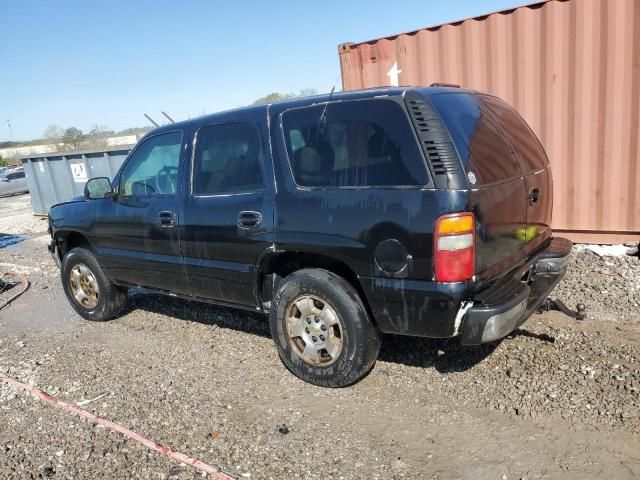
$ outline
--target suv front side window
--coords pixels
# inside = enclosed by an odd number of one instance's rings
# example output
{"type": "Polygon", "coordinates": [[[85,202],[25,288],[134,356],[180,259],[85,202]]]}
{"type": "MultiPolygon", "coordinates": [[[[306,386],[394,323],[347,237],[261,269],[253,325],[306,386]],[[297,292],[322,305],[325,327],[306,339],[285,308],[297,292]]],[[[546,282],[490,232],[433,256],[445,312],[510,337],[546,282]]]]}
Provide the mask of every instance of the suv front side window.
{"type": "Polygon", "coordinates": [[[403,107],[395,101],[387,99],[366,100],[338,102],[289,110],[282,114],[285,141],[292,170],[297,185],[308,187],[420,186],[429,184],[425,162],[403,107]]]}
{"type": "Polygon", "coordinates": [[[175,195],[177,190],[178,176],[178,169],[181,149],[182,131],[173,131],[167,133],[156,135],[145,140],[134,152],[123,169],[120,176],[119,191],[122,196],[148,197],[156,195],[175,195]]]}

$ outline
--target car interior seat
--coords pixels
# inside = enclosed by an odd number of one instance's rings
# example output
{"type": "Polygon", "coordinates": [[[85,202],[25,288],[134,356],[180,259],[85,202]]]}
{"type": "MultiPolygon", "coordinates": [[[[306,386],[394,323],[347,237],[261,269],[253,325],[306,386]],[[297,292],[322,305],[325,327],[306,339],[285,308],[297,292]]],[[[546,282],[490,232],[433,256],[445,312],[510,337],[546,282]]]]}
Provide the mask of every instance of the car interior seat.
{"type": "Polygon", "coordinates": [[[332,146],[326,142],[321,141],[311,146],[305,146],[296,151],[295,156],[296,171],[298,183],[305,185],[317,186],[322,185],[331,185],[331,176],[335,161],[335,157],[332,146]]]}

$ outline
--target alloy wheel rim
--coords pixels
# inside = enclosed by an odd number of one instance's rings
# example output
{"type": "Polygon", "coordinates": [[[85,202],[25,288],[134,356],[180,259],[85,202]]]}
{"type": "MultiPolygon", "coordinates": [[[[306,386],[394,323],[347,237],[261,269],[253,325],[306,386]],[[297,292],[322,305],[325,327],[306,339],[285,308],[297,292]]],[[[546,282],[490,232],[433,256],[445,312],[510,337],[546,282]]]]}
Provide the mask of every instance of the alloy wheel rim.
{"type": "Polygon", "coordinates": [[[75,302],[82,307],[90,309],[97,306],[99,298],[99,289],[97,281],[92,271],[85,265],[81,263],[74,266],[71,270],[69,278],[69,286],[75,302]]]}
{"type": "Polygon", "coordinates": [[[337,360],[342,350],[344,342],[344,330],[343,323],[333,307],[323,299],[312,295],[302,295],[297,297],[290,303],[286,314],[287,336],[289,343],[299,356],[307,363],[314,366],[329,366],[337,360]]]}

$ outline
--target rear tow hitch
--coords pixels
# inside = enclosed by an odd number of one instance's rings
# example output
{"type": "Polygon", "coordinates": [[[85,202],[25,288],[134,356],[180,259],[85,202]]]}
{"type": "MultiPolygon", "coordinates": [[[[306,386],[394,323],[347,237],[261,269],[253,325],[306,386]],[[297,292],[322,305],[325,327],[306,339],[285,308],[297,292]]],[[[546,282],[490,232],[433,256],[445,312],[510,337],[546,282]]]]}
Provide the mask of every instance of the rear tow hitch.
{"type": "Polygon", "coordinates": [[[576,311],[572,310],[568,307],[558,298],[554,299],[547,297],[538,308],[538,312],[541,313],[544,311],[548,311],[555,310],[560,311],[569,316],[577,320],[581,321],[586,318],[586,307],[583,303],[578,303],[576,307],[576,311]]]}

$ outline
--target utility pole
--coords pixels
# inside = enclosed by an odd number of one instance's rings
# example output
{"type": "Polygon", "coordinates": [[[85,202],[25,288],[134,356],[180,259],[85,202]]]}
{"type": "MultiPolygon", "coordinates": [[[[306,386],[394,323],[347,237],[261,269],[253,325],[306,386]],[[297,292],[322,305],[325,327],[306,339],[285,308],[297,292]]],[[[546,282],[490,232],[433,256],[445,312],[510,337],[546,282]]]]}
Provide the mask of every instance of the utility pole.
{"type": "Polygon", "coordinates": [[[10,133],[11,140],[13,143],[14,139],[11,124],[9,119],[6,120],[7,122],[10,133]]]}

